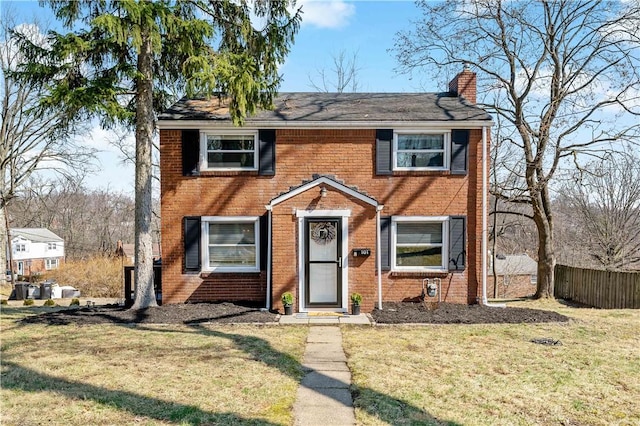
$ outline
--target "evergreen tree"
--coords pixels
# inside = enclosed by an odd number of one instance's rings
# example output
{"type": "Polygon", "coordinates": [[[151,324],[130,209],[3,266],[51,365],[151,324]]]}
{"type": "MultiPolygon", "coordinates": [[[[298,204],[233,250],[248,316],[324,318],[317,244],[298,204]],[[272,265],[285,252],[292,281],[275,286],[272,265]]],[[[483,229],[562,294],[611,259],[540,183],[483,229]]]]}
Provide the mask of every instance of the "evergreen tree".
{"type": "Polygon", "coordinates": [[[227,98],[234,123],[241,124],[246,116],[257,109],[270,107],[280,82],[277,68],[288,52],[300,23],[300,12],[289,13],[289,0],[192,0],[101,0],[55,1],[40,2],[49,5],[69,33],[49,32],[46,43],[35,44],[22,37],[20,45],[28,60],[20,70],[20,77],[31,83],[46,87],[48,95],[42,99],[42,105],[63,111],[66,119],[61,125],[72,128],[97,117],[105,128],[123,123],[135,129],[136,149],[135,193],[135,270],[136,294],[133,308],[138,309],[156,305],[153,282],[151,217],[152,213],[152,143],[155,127],[155,114],[169,105],[173,88],[183,88],[188,96],[211,96],[215,93],[227,98]],[[252,22],[261,21],[260,29],[252,22]]]}

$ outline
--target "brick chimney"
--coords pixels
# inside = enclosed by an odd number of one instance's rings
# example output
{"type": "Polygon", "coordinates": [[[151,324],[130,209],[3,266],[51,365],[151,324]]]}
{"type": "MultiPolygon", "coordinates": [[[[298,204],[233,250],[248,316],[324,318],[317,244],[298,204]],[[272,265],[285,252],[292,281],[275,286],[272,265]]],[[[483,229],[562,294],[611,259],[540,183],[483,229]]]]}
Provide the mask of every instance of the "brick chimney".
{"type": "Polygon", "coordinates": [[[462,71],[457,76],[453,78],[449,84],[449,92],[453,95],[462,97],[470,103],[475,104],[477,91],[476,73],[472,72],[466,64],[462,71]]]}

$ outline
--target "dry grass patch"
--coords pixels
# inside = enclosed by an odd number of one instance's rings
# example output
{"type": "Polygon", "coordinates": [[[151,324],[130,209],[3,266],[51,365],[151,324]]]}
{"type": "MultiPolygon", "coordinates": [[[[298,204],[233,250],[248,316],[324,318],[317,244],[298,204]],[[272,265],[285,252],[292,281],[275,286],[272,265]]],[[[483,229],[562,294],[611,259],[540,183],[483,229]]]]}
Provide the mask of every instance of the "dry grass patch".
{"type": "Polygon", "coordinates": [[[410,327],[343,328],[343,336],[357,396],[355,400],[358,423],[363,425],[402,424],[525,425],[539,424],[590,425],[640,425],[640,371],[640,310],[603,310],[570,308],[555,302],[522,302],[514,305],[524,307],[555,310],[574,319],[562,324],[476,325],[449,325],[410,327]],[[562,346],[548,346],[531,343],[535,338],[548,338],[561,341],[562,346]]]}
{"type": "Polygon", "coordinates": [[[80,290],[83,296],[88,297],[123,298],[124,290],[124,281],[123,274],[124,264],[122,258],[118,258],[102,256],[95,256],[88,259],[80,260],[67,260],[57,269],[47,272],[44,278],[49,279],[54,279],[61,285],[70,285],[80,290]]]}
{"type": "Polygon", "coordinates": [[[2,315],[2,410],[3,424],[40,424],[50,418],[67,425],[160,424],[292,424],[291,410],[302,371],[300,364],[308,328],[264,326],[158,326],[132,327],[113,325],[83,326],[67,326],[15,325],[13,320],[41,308],[4,308],[2,315]]]}

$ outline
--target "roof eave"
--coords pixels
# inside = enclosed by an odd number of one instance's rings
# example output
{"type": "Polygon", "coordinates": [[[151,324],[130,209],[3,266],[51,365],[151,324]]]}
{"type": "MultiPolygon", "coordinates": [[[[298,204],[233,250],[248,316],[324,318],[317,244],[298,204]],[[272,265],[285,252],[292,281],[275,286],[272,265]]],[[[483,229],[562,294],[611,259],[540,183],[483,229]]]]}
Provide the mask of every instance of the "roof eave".
{"type": "MultiPolygon", "coordinates": [[[[407,128],[440,128],[461,129],[491,127],[495,124],[490,118],[485,120],[445,120],[423,121],[322,121],[289,121],[271,120],[259,121],[247,120],[242,128],[267,128],[271,129],[288,128],[308,129],[321,128],[361,129],[390,128],[396,129],[407,128]]],[[[204,119],[198,120],[176,119],[161,119],[156,123],[159,129],[219,129],[239,128],[227,120],[214,120],[204,119]]]]}

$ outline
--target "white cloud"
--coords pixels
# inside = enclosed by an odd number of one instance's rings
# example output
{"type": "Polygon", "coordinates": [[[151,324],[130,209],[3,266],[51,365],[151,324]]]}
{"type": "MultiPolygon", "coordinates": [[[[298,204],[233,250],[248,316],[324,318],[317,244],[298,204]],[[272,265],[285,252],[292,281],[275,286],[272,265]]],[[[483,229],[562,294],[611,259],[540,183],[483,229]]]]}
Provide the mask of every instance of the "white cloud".
{"type": "Polygon", "coordinates": [[[310,25],[322,28],[338,28],[346,26],[349,22],[349,20],[355,13],[356,8],[354,4],[343,0],[325,1],[303,0],[298,3],[302,6],[302,21],[303,25],[310,25]]]}

